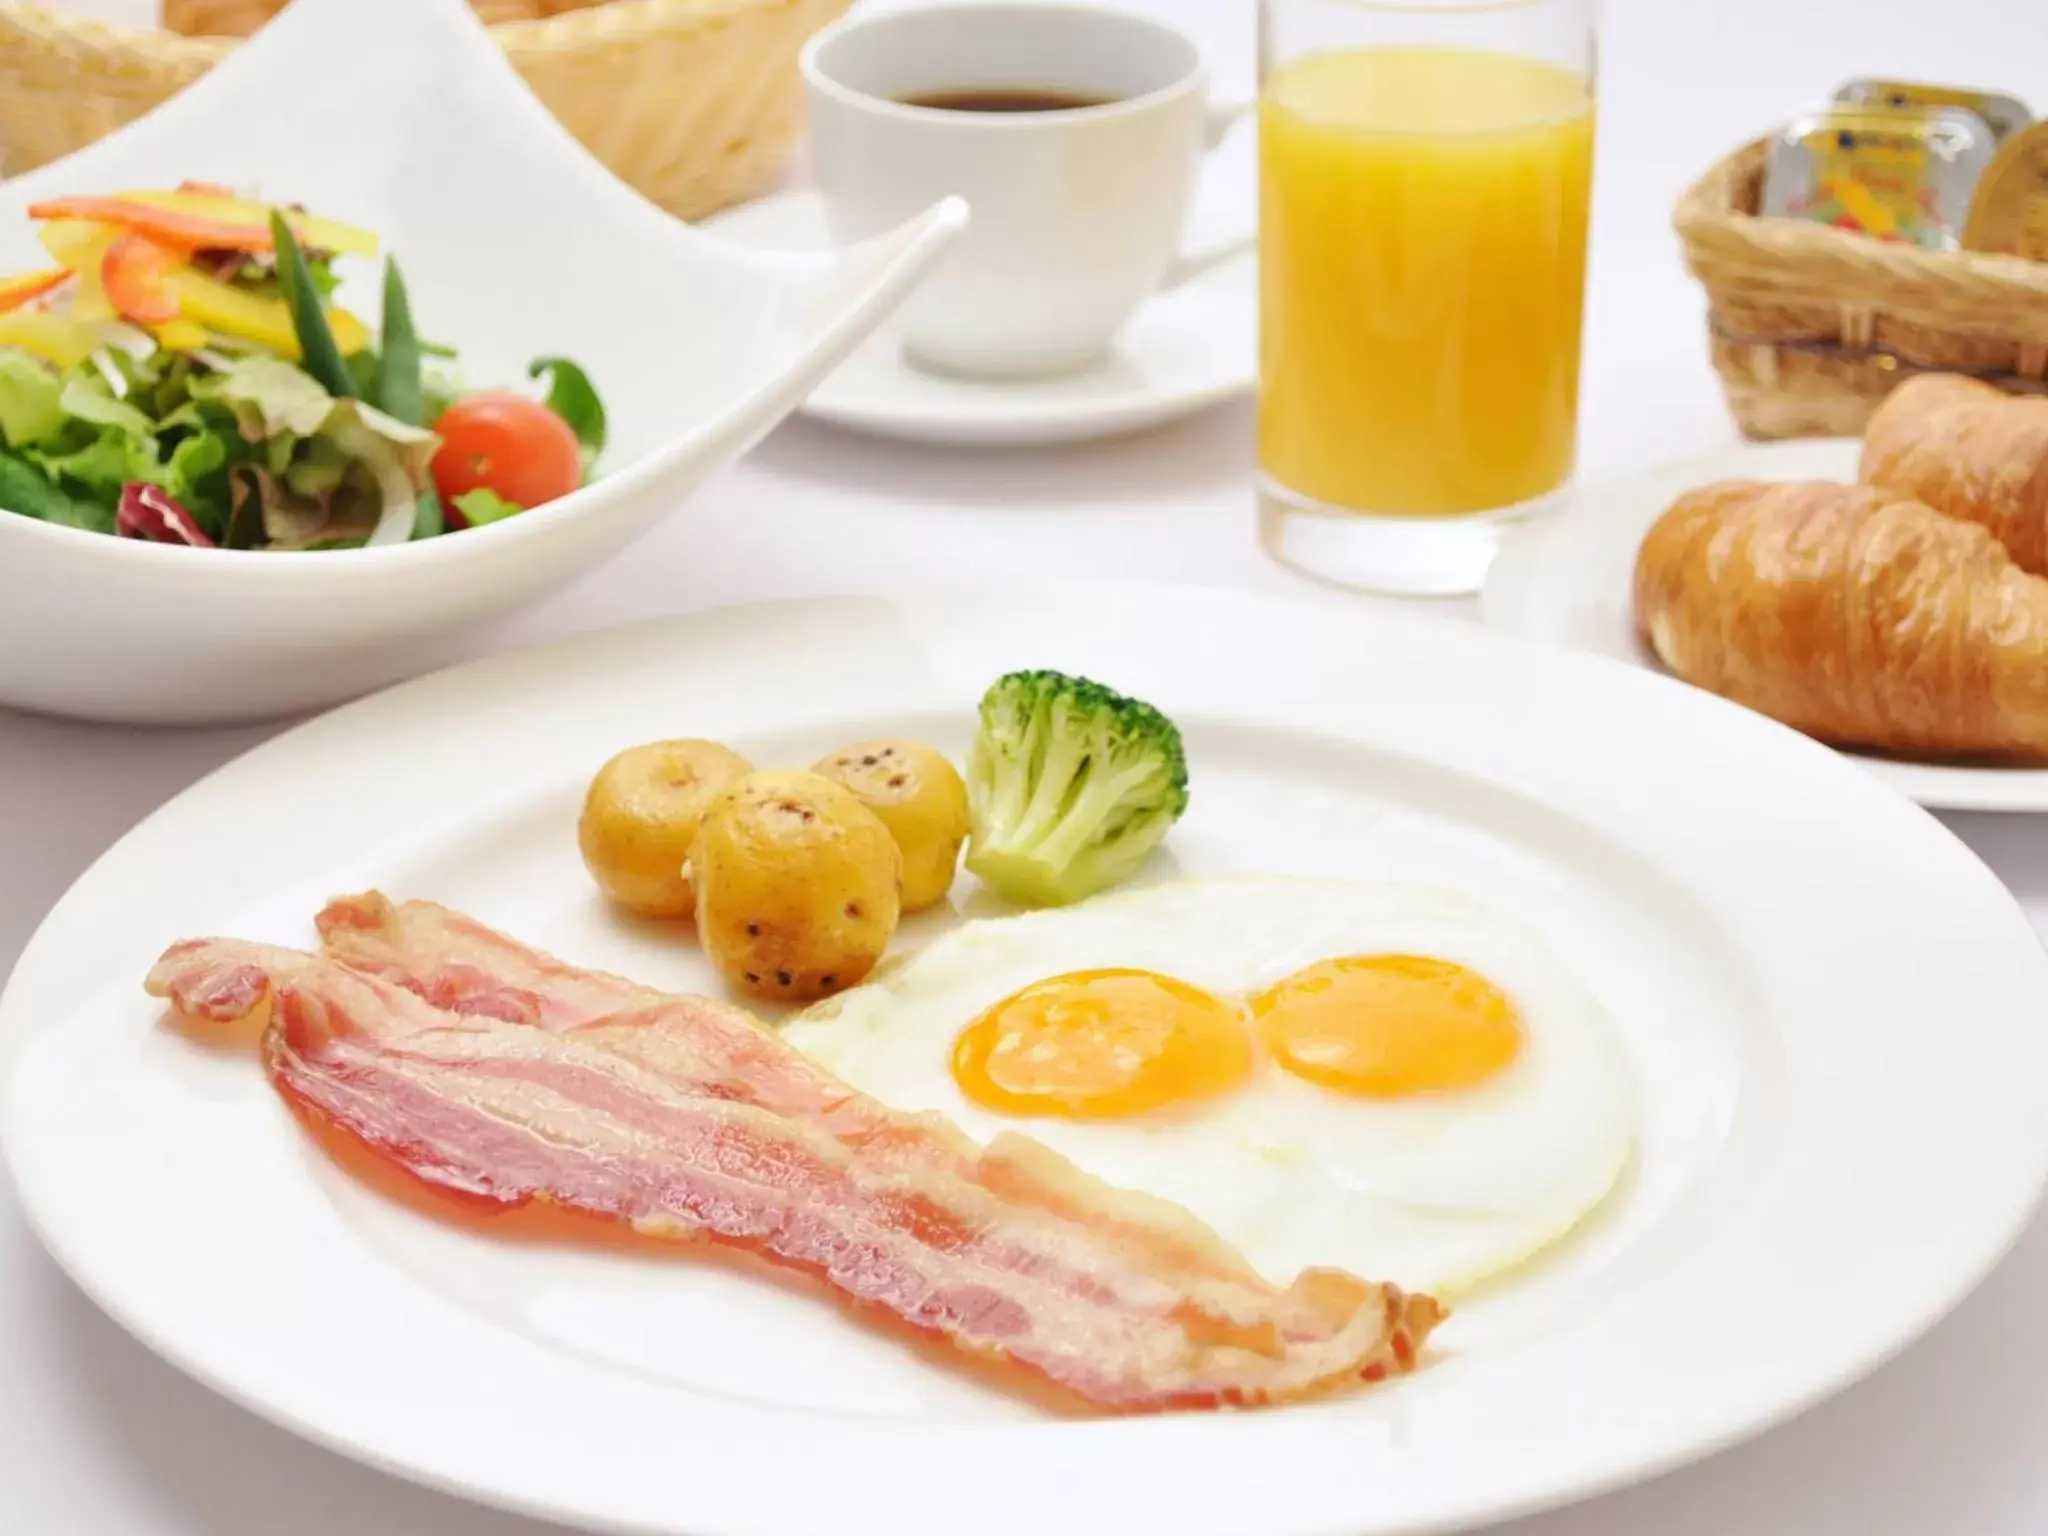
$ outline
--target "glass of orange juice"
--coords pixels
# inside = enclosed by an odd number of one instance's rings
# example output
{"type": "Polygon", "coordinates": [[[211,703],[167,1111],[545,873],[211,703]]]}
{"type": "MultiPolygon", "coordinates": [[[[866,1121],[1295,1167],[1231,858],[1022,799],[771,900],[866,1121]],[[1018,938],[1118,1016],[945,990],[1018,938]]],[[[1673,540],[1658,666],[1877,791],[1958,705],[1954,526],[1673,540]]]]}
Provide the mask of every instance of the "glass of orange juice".
{"type": "Polygon", "coordinates": [[[1384,591],[1450,593],[1476,590],[1507,523],[1551,501],[1572,475],[1594,126],[1595,0],[1263,0],[1261,20],[1260,199],[1261,368],[1258,425],[1262,542],[1282,562],[1341,585],[1384,591]]]}

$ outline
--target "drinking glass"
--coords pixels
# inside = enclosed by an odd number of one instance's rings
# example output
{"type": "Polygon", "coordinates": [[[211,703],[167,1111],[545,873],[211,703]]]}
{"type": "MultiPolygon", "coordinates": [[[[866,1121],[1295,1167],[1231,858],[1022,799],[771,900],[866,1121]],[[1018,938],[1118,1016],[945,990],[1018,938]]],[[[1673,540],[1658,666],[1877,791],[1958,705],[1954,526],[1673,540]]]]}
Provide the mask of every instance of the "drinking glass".
{"type": "Polygon", "coordinates": [[[1262,543],[1281,562],[1340,585],[1385,592],[1450,593],[1476,590],[1508,522],[1552,502],[1572,475],[1594,126],[1596,0],[1262,0],[1260,135],[1261,369],[1258,420],[1262,543]]]}

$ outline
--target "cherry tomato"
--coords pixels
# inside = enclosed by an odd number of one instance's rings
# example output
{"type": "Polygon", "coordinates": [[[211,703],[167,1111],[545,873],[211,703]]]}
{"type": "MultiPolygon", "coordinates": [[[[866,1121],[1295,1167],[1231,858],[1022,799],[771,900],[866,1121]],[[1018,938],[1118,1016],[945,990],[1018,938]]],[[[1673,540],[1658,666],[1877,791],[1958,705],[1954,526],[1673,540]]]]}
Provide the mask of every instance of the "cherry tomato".
{"type": "Polygon", "coordinates": [[[472,490],[484,487],[522,508],[531,508],[573,492],[582,481],[579,443],[567,423],[541,403],[506,391],[469,396],[452,403],[433,427],[443,440],[431,468],[444,505],[472,490]]]}

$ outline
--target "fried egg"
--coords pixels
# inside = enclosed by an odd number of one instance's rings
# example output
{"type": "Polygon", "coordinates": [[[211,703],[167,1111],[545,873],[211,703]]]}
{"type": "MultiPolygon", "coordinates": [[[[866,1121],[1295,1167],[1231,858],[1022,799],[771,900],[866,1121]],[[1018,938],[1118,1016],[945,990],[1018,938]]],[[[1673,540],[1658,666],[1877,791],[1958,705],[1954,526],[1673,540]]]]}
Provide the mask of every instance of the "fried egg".
{"type": "Polygon", "coordinates": [[[1526,1261],[1574,1228],[1611,1190],[1632,1157],[1637,1117],[1631,1073],[1601,1005],[1532,932],[1454,892],[1384,884],[1250,877],[1179,882],[1096,899],[1076,907],[971,923],[788,1024],[784,1037],[854,1086],[899,1109],[940,1111],[981,1142],[1009,1130],[1035,1136],[1099,1178],[1175,1201],[1203,1219],[1277,1284],[1310,1265],[1332,1265],[1444,1296],[1526,1261]]]}

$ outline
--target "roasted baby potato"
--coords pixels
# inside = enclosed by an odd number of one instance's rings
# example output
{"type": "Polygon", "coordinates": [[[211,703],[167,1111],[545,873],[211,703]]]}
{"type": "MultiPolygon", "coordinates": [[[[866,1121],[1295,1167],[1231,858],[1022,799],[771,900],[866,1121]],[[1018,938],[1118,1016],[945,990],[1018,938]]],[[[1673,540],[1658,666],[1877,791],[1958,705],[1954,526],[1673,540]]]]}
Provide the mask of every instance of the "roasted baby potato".
{"type": "Polygon", "coordinates": [[[750,774],[723,792],[705,814],[690,864],[702,948],[734,989],[749,996],[795,1002],[815,1000],[857,983],[874,967],[894,932],[900,912],[901,854],[883,821],[843,785],[812,772],[763,771],[750,774]]]}
{"type": "Polygon", "coordinates": [[[608,899],[627,910],[654,917],[688,917],[693,911],[692,889],[685,872],[705,810],[720,792],[752,771],[747,759],[716,742],[683,739],[651,743],[622,751],[605,764],[590,784],[578,828],[579,845],[585,864],[608,899]]]}
{"type": "Polygon", "coordinates": [[[917,912],[942,900],[950,890],[968,827],[968,804],[965,783],[949,761],[931,747],[909,740],[877,740],[851,745],[816,764],[813,771],[844,784],[881,819],[897,843],[903,859],[902,907],[905,912],[917,912]]]}

